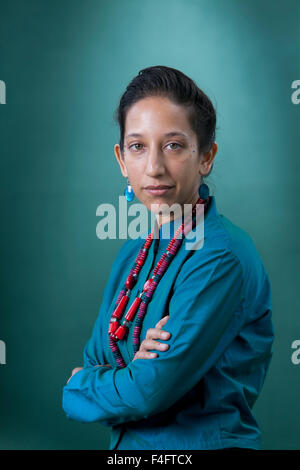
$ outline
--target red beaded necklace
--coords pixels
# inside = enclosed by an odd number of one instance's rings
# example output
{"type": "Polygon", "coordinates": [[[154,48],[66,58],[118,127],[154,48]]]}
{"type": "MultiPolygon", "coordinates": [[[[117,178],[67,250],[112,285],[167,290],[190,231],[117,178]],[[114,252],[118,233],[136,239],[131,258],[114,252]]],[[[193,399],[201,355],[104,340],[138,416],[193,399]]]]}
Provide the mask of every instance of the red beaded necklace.
{"type": "Polygon", "coordinates": [[[126,364],[122,356],[119,348],[117,342],[124,339],[126,337],[133,320],[137,312],[137,318],[133,334],[133,342],[134,354],[139,350],[140,342],[140,334],[147,307],[159,282],[163,276],[172,260],[178,251],[185,235],[193,226],[195,222],[197,204],[204,204],[204,212],[206,212],[209,198],[203,199],[199,198],[192,210],[189,223],[185,225],[183,221],[176,231],[165,252],[160,259],[153,271],[152,277],[145,282],[142,292],[136,297],[125,316],[122,325],[119,323],[126,308],[130,295],[132,289],[137,281],[139,273],[143,266],[147,257],[149,249],[153,241],[154,227],[146,239],[135,260],[134,264],[120,293],[117,299],[115,308],[112,314],[109,326],[109,345],[119,368],[125,368],[126,364]],[[181,234],[181,238],[176,238],[181,234]]]}

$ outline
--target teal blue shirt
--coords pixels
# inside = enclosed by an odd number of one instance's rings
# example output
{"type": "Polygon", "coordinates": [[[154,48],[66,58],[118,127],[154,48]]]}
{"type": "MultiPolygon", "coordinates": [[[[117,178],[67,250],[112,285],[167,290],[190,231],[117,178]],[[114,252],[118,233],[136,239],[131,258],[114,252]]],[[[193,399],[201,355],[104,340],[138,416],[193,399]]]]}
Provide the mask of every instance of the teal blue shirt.
{"type": "MultiPolygon", "coordinates": [[[[135,359],[132,342],[133,322],[127,338],[118,344],[126,364],[125,368],[118,368],[108,342],[109,323],[119,293],[124,284],[144,238],[130,239],[123,244],[113,264],[92,334],[83,351],[84,368],[73,376],[63,390],[62,406],[68,418],[82,422],[97,422],[111,428],[110,450],[142,449],[167,450],[217,449],[226,447],[261,448],[261,432],[252,408],[262,388],[273,352],[274,333],[272,319],[272,305],[270,281],[260,257],[250,236],[243,230],[217,211],[215,196],[211,196],[204,222],[204,242],[201,249],[185,249],[186,238],[155,290],[141,329],[140,343],[145,339],[147,330],[155,326],[162,317],[171,315],[163,329],[171,333],[170,340],[158,340],[169,344],[169,349],[159,353],[155,359],[135,359]],[[95,365],[108,363],[113,367],[94,367],[95,365]]],[[[169,239],[162,237],[154,240],[131,295],[127,309],[148,278],[167,246],[174,231],[173,220],[169,239]]]]}

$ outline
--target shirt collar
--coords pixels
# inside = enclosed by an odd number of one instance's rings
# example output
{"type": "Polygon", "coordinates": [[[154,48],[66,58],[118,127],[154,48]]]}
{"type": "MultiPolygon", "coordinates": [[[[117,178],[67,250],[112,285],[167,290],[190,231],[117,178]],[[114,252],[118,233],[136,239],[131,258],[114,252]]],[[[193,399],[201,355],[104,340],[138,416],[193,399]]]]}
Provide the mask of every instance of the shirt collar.
{"type": "MultiPolygon", "coordinates": [[[[154,238],[154,242],[161,248],[165,248],[173,237],[177,229],[182,221],[181,217],[161,225],[159,230],[159,234],[154,238]]],[[[208,230],[213,225],[215,217],[219,216],[218,215],[216,204],[215,196],[209,196],[208,208],[205,215],[204,226],[204,230],[208,230]]],[[[139,236],[138,239],[142,239],[145,240],[152,228],[151,226],[150,229],[139,236]]]]}
{"type": "MultiPolygon", "coordinates": [[[[182,222],[182,218],[180,217],[176,219],[166,223],[162,224],[159,230],[159,233],[156,238],[157,238],[156,244],[159,246],[159,249],[165,249],[173,237],[177,229],[182,222]]],[[[218,214],[216,205],[215,196],[210,196],[209,198],[208,207],[205,215],[204,224],[205,230],[212,226],[213,220],[218,214]]]]}

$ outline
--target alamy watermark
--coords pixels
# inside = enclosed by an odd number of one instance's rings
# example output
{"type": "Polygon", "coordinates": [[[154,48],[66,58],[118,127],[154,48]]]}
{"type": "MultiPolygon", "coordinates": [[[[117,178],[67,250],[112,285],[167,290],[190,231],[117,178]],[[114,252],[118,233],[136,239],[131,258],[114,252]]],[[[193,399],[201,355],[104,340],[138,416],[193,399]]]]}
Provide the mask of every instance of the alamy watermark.
{"type": "Polygon", "coordinates": [[[184,204],[182,209],[181,204],[175,203],[170,206],[167,204],[151,204],[150,216],[151,215],[150,229],[148,220],[149,216],[147,207],[143,203],[138,203],[128,206],[125,196],[119,196],[118,218],[114,205],[107,203],[100,204],[97,208],[96,215],[102,217],[96,227],[96,234],[99,239],[129,239],[146,238],[153,229],[153,238],[168,239],[173,236],[181,224],[184,223],[184,234],[179,231],[177,239],[185,238],[185,249],[190,250],[197,250],[202,248],[204,241],[204,204],[197,204],[195,212],[195,221],[192,220],[192,204],[184,204]],[[162,222],[160,231],[157,220],[157,214],[161,214],[165,220],[174,219],[174,229],[172,234],[170,234],[170,224],[162,222]],[[128,225],[128,216],[133,218],[128,225]],[[117,219],[118,221],[118,237],[117,234],[117,219]]]}
{"type": "Polygon", "coordinates": [[[0,80],[0,104],[6,104],[6,85],[4,81],[2,80],[0,80]]]}
{"type": "Polygon", "coordinates": [[[291,360],[294,365],[296,365],[300,364],[300,340],[294,340],[291,346],[291,348],[295,350],[292,354],[291,356],[291,360]]]}
{"type": "Polygon", "coordinates": [[[0,340],[0,364],[6,364],[6,345],[4,341],[2,340],[0,340]]]}
{"type": "Polygon", "coordinates": [[[300,80],[294,80],[292,83],[291,88],[296,90],[292,93],[291,97],[291,100],[293,104],[298,105],[300,102],[300,80]]]}

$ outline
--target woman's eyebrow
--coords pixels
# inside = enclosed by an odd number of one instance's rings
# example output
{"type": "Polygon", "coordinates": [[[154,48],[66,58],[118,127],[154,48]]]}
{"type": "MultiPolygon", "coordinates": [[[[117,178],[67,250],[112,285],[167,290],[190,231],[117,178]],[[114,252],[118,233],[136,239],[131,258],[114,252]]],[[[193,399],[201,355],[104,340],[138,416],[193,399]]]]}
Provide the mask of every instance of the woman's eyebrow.
{"type": "MultiPolygon", "coordinates": [[[[182,136],[187,138],[188,136],[184,133],[177,131],[171,131],[173,132],[169,132],[165,134],[164,133],[164,137],[171,137],[178,136],[182,136]]],[[[143,137],[143,135],[139,133],[131,133],[126,136],[126,138],[133,137],[143,137]]]]}

